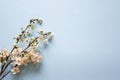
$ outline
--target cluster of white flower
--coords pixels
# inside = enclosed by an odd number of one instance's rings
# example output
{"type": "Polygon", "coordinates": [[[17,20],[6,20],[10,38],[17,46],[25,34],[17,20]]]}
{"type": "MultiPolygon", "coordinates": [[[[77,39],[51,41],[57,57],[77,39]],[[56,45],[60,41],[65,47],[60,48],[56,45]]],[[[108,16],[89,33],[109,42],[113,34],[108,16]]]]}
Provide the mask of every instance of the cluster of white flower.
{"type": "Polygon", "coordinates": [[[8,50],[7,49],[3,49],[1,53],[0,54],[0,65],[2,65],[2,63],[6,63],[6,60],[7,58],[10,54],[8,50]]]}
{"type": "Polygon", "coordinates": [[[22,49],[19,48],[15,49],[15,51],[12,52],[11,56],[10,56],[13,61],[13,68],[11,70],[13,72],[13,74],[16,74],[20,72],[20,69],[19,68],[20,68],[20,66],[24,65],[27,66],[27,64],[32,62],[33,63],[36,64],[42,61],[43,58],[43,56],[36,52],[36,48],[33,47],[30,47],[30,48],[22,53],[21,53],[22,49]],[[17,51],[17,52],[16,52],[17,51]],[[16,54],[17,53],[17,54],[16,54]]]}
{"type": "Polygon", "coordinates": [[[41,19],[32,19],[31,18],[30,23],[25,29],[24,31],[22,27],[21,30],[23,31],[19,34],[17,38],[14,38],[16,41],[14,45],[13,44],[13,49],[10,51],[6,50],[8,49],[3,49],[0,53],[0,64],[1,68],[0,73],[0,80],[4,78],[8,73],[4,74],[4,72],[9,65],[11,64],[12,66],[11,70],[8,72],[13,72],[11,73],[16,74],[20,73],[21,70],[20,69],[21,66],[26,66],[30,63],[36,64],[42,61],[43,58],[44,57],[35,50],[38,48],[39,42],[40,41],[44,43],[46,43],[51,39],[52,39],[53,34],[52,36],[51,32],[45,32],[42,30],[41,30],[37,33],[39,33],[39,36],[33,38],[33,36],[30,36],[31,32],[29,31],[34,30],[34,23],[38,22],[39,23],[40,23],[41,25],[42,21],[41,19]],[[22,48],[18,45],[21,43],[25,43],[28,45],[24,48],[22,48]]]}

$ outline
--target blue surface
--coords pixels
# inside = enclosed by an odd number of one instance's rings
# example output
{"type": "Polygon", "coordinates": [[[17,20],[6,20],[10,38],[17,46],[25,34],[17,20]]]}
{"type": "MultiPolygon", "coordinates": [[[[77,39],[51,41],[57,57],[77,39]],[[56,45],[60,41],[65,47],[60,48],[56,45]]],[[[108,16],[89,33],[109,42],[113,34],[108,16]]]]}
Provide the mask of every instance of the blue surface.
{"type": "Polygon", "coordinates": [[[10,74],[10,75],[6,77],[6,80],[120,80],[120,0],[0,0],[0,49],[5,48],[11,49],[13,42],[15,42],[11,39],[18,34],[20,30],[19,31],[19,26],[25,26],[28,24],[28,20],[32,18],[42,18],[44,21],[42,28],[44,28],[49,31],[52,31],[54,34],[54,38],[53,40],[46,49],[42,51],[44,58],[42,64],[25,68],[20,75],[14,76],[10,74]]]}

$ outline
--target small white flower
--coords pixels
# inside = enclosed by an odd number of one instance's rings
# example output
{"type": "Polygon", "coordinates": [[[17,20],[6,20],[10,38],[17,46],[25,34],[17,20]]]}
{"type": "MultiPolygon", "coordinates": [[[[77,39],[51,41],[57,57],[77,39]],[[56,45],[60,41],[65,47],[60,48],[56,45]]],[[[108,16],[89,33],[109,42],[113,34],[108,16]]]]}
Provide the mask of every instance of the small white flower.
{"type": "Polygon", "coordinates": [[[19,66],[15,66],[17,67],[13,67],[11,70],[11,71],[13,74],[17,74],[21,72],[20,71],[19,66]]]}
{"type": "Polygon", "coordinates": [[[40,34],[43,34],[44,32],[44,30],[42,28],[40,31],[40,34]]]}
{"type": "Polygon", "coordinates": [[[14,43],[13,46],[16,47],[19,45],[16,43],[14,43]]]}
{"type": "Polygon", "coordinates": [[[53,34],[49,34],[51,35],[48,35],[48,39],[52,39],[53,38],[53,34]]]}
{"type": "Polygon", "coordinates": [[[20,57],[16,57],[14,63],[16,65],[21,65],[22,61],[22,58],[20,57]]]}
{"type": "Polygon", "coordinates": [[[40,41],[43,41],[44,39],[43,35],[40,35],[39,38],[40,41]]]}
{"type": "Polygon", "coordinates": [[[29,57],[23,57],[22,60],[22,64],[26,66],[27,66],[27,65],[30,61],[29,57]]]}
{"type": "Polygon", "coordinates": [[[35,54],[34,53],[32,57],[31,55],[31,59],[34,64],[36,64],[42,61],[43,57],[42,55],[35,54]]]}
{"type": "Polygon", "coordinates": [[[9,56],[10,55],[8,50],[7,49],[3,49],[2,51],[2,55],[4,59],[5,58],[9,56]]]}

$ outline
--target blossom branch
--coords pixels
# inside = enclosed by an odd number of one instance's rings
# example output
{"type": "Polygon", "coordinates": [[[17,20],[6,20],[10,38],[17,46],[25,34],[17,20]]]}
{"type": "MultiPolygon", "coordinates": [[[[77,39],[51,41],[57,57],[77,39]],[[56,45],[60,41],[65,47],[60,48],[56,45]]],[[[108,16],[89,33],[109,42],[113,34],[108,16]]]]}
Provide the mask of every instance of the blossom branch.
{"type": "MultiPolygon", "coordinates": [[[[29,24],[25,29],[21,31],[21,35],[19,35],[19,37],[16,38],[16,43],[18,43],[20,41],[20,36],[23,36],[23,35],[30,26],[29,24]]],[[[8,64],[6,65],[6,63],[3,63],[2,67],[1,67],[1,72],[0,75],[2,75],[3,72],[3,73],[8,65],[8,64]],[[6,66],[5,65],[6,65],[6,66]],[[5,68],[4,68],[5,67],[5,68]]],[[[12,53],[16,47],[16,46],[13,47],[10,53],[12,53]]],[[[10,56],[7,57],[7,59],[6,59],[8,61],[9,58],[10,56]]],[[[10,61],[10,63],[13,61],[10,61]]],[[[31,21],[30,21],[31,22],[31,21]]]]}
{"type": "Polygon", "coordinates": [[[16,40],[15,44],[10,52],[8,50],[4,49],[0,54],[0,63],[1,63],[0,65],[3,65],[1,66],[0,77],[1,77],[0,80],[4,78],[6,76],[11,72],[14,74],[18,74],[20,72],[20,68],[18,68],[22,66],[20,65],[27,65],[27,64],[32,62],[32,63],[36,64],[40,62],[41,62],[42,58],[42,55],[41,55],[36,52],[36,48],[37,48],[39,43],[38,40],[43,42],[44,43],[45,43],[49,40],[47,39],[51,39],[52,37],[51,32],[46,32],[46,33],[42,30],[40,30],[39,34],[40,35],[34,38],[34,39],[30,37],[27,36],[32,33],[28,32],[30,30],[34,30],[34,23],[38,22],[38,23],[42,24],[42,20],[38,19],[31,19],[30,22],[29,26],[28,24],[27,27],[23,30],[22,28],[22,30],[18,37],[14,39],[16,39],[16,40]],[[27,43],[29,45],[25,46],[27,47],[23,49],[18,46],[19,42],[23,43],[27,43]],[[13,65],[12,69],[6,73],[4,73],[11,63],[14,63],[11,65],[13,65]],[[28,39],[29,38],[31,39],[28,39]]]}

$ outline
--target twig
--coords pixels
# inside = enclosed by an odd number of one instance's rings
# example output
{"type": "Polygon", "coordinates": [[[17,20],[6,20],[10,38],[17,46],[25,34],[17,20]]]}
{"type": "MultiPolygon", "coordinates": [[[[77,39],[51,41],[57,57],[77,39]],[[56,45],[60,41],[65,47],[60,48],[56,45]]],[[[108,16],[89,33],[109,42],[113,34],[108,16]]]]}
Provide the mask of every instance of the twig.
{"type": "Polygon", "coordinates": [[[1,80],[11,72],[12,71],[8,71],[7,73],[3,75],[0,79],[1,80]]]}
{"type": "MultiPolygon", "coordinates": [[[[2,80],[6,75],[9,74],[11,71],[7,72],[6,74],[3,75],[4,72],[10,64],[11,63],[13,62],[13,60],[11,60],[8,62],[10,56],[8,56],[6,60],[8,63],[5,63],[2,65],[2,67],[1,67],[1,73],[0,73],[0,76],[2,76],[2,77],[0,78],[0,80],[2,80]],[[3,75],[3,76],[2,76],[3,75]]],[[[18,43],[20,41],[20,37],[23,36],[25,32],[27,31],[28,28],[31,26],[32,26],[32,23],[35,23],[35,21],[39,22],[38,19],[32,19],[30,20],[30,24],[24,30],[21,31],[21,36],[19,36],[16,38],[16,43],[18,43]]],[[[38,39],[38,37],[35,38],[32,42],[29,43],[28,46],[22,51],[20,53],[22,53],[30,47],[32,43],[34,43],[34,41],[36,41],[38,39]]],[[[16,49],[16,46],[13,47],[12,50],[10,51],[11,54],[14,51],[14,49],[16,49]]]]}

